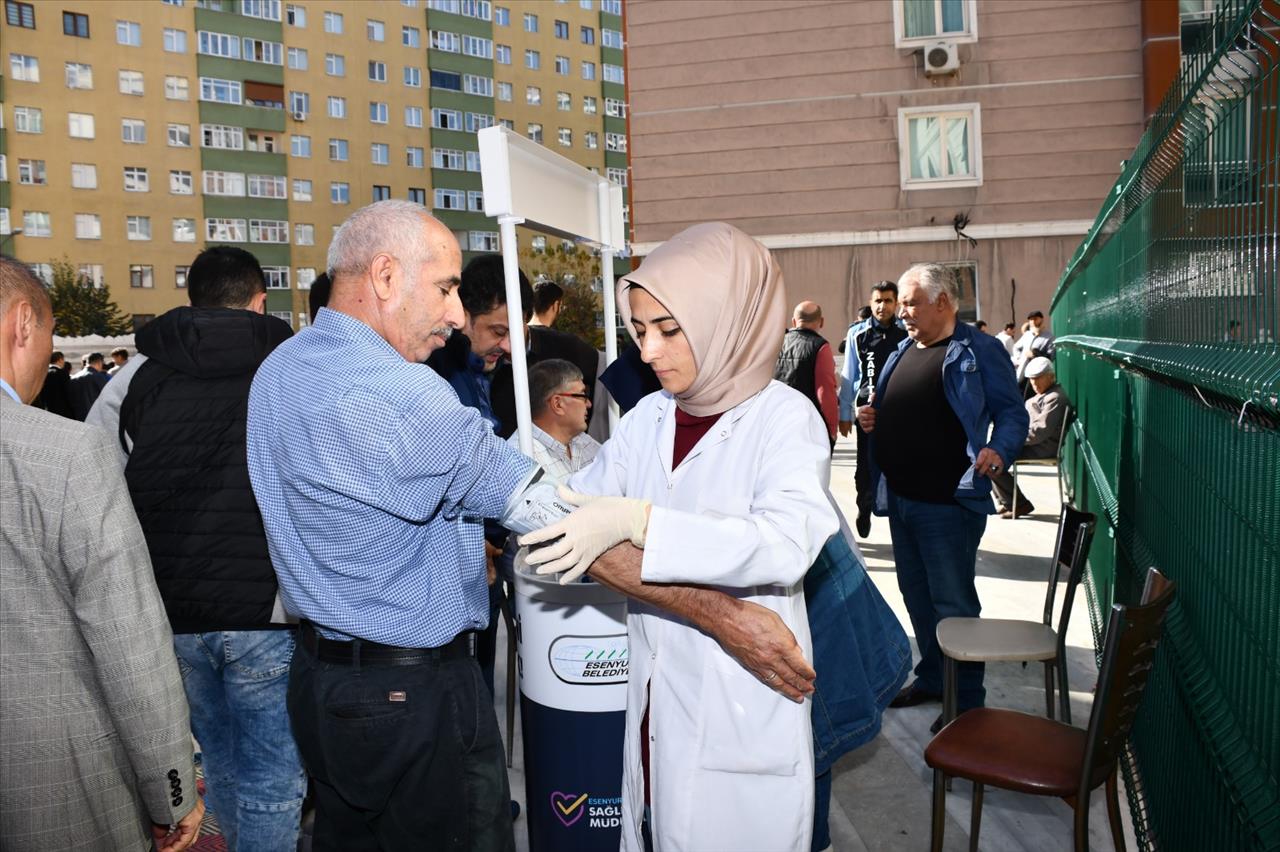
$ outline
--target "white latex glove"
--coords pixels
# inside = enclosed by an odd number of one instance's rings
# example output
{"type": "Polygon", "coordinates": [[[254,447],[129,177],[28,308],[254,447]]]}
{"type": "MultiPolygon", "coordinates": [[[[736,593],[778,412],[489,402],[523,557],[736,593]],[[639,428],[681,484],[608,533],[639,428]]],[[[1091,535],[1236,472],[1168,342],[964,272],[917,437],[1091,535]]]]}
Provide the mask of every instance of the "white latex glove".
{"type": "Polygon", "coordinates": [[[622,497],[599,497],[577,493],[561,485],[557,492],[561,499],[579,508],[559,522],[520,537],[519,545],[528,546],[559,539],[553,543],[528,552],[527,563],[539,566],[536,572],[540,575],[565,572],[559,581],[562,586],[580,577],[602,553],[617,544],[628,540],[638,547],[644,547],[650,505],[649,501],[622,497]]]}

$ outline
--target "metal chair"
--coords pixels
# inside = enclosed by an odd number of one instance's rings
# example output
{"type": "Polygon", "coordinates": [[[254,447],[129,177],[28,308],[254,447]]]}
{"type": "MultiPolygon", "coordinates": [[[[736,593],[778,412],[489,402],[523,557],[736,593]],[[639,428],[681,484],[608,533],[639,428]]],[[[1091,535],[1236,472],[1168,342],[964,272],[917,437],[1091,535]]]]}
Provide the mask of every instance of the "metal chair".
{"type": "Polygon", "coordinates": [[[1011,509],[1014,519],[1018,519],[1017,506],[1019,493],[1018,486],[1018,466],[1057,466],[1057,479],[1060,495],[1060,501],[1066,504],[1067,498],[1061,467],[1062,453],[1066,437],[1076,417],[1075,408],[1068,407],[1064,415],[1058,441],[1055,456],[1037,459],[1032,458],[1026,459],[1015,458],[1009,469],[1013,477],[1014,486],[1011,509]]]}
{"type": "Polygon", "coordinates": [[[946,618],[937,625],[936,636],[944,660],[943,719],[949,722],[956,716],[958,662],[1041,661],[1043,665],[1048,719],[1054,719],[1054,673],[1058,679],[1062,721],[1071,724],[1070,699],[1065,650],[1066,634],[1076,595],[1096,527],[1096,516],[1064,503],[1062,507],[1041,622],[1003,619],[969,618],[946,618]],[[1062,609],[1056,629],[1052,626],[1057,585],[1066,580],[1062,609]]]}
{"type": "Polygon", "coordinates": [[[1012,710],[978,708],[962,715],[942,729],[925,750],[925,762],[933,769],[932,851],[942,850],[947,777],[967,778],[974,783],[969,849],[977,851],[984,785],[1031,794],[1064,798],[1074,809],[1074,848],[1079,852],[1087,851],[1090,792],[1105,782],[1108,814],[1115,850],[1124,852],[1125,846],[1119,807],[1117,764],[1127,742],[1153,665],[1165,613],[1174,595],[1174,584],[1152,567],[1139,606],[1113,605],[1105,639],[1099,682],[1087,730],[1012,710]]]}

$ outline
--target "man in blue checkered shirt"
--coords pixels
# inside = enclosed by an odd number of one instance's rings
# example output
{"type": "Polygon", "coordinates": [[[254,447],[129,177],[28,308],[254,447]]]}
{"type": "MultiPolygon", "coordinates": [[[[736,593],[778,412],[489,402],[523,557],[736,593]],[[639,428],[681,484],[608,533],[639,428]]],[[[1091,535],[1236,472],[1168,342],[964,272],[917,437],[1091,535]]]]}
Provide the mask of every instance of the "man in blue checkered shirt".
{"type": "Polygon", "coordinates": [[[327,257],[333,295],[314,323],[274,351],[255,376],[249,402],[249,466],[284,604],[303,621],[289,680],[288,707],[299,749],[316,785],[315,850],[413,849],[504,850],[513,848],[508,785],[495,713],[474,658],[474,632],[485,627],[489,615],[482,519],[501,518],[539,469],[498,437],[475,409],[462,406],[452,388],[423,362],[464,322],[458,292],[461,252],[450,230],[415,203],[386,200],[359,210],[338,229],[327,257]]]}

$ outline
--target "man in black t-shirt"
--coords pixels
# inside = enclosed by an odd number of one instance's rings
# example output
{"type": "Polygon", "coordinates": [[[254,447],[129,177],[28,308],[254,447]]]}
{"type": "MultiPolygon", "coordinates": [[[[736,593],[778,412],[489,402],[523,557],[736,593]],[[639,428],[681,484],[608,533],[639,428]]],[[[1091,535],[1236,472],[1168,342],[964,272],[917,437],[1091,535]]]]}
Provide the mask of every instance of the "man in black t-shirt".
{"type": "MultiPolygon", "coordinates": [[[[915,681],[900,692],[890,706],[909,706],[941,698],[942,662],[936,639],[937,623],[947,617],[978,617],[981,609],[974,582],[977,548],[992,509],[990,477],[1005,469],[1025,438],[1028,420],[1009,358],[1001,342],[957,321],[958,288],[951,269],[935,263],[911,267],[898,282],[900,312],[909,336],[886,361],[873,401],[857,409],[858,426],[869,436],[870,476],[876,492],[876,513],[889,517],[898,580],[921,654],[915,681]]],[[[983,665],[966,663],[959,667],[958,708],[961,712],[984,704],[983,665]]]]}

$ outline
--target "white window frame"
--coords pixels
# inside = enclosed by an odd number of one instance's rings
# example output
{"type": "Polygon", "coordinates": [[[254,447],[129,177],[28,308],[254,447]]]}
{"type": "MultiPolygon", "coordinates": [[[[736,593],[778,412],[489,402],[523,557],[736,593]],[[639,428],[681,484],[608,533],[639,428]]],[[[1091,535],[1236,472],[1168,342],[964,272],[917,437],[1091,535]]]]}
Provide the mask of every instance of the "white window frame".
{"type": "Polygon", "coordinates": [[[200,130],[202,143],[200,147],[221,150],[244,150],[244,128],[236,126],[213,124],[202,124],[200,130]],[[228,144],[213,144],[216,142],[225,142],[228,144]]]}
{"type": "Polygon", "coordinates": [[[288,182],[286,177],[282,175],[248,174],[246,178],[247,196],[254,198],[265,198],[283,200],[288,199],[288,182]]]}
{"type": "Polygon", "coordinates": [[[290,138],[290,156],[300,158],[310,158],[312,149],[311,146],[311,137],[308,135],[293,134],[290,138]]]}
{"type": "Polygon", "coordinates": [[[150,289],[154,288],[154,267],[150,264],[130,264],[130,288],[139,288],[150,289]]]}
{"type": "Polygon", "coordinates": [[[40,81],[39,61],[37,57],[31,55],[10,53],[9,57],[10,63],[10,80],[37,83],[40,81]]]}
{"type": "Polygon", "coordinates": [[[462,171],[464,162],[464,152],[456,149],[432,148],[432,167],[438,169],[462,171]]]}
{"type": "Polygon", "coordinates": [[[467,94],[485,97],[493,97],[493,79],[490,77],[472,74],[463,74],[463,92],[467,94]]]}
{"type": "Polygon", "coordinates": [[[88,213],[74,213],[75,239],[82,240],[101,240],[101,219],[98,214],[88,213]]]}
{"type": "Polygon", "coordinates": [[[166,75],[164,79],[164,94],[166,99],[170,100],[187,101],[190,99],[189,94],[189,78],[184,76],[172,75],[166,75]]]}
{"type": "Polygon", "coordinates": [[[369,41],[381,43],[386,41],[386,25],[384,21],[373,19],[366,19],[366,36],[369,41]]]}
{"type": "Polygon", "coordinates": [[[249,242],[263,244],[288,244],[290,240],[290,228],[287,220],[262,219],[249,219],[248,224],[249,242]]]}
{"type": "Polygon", "coordinates": [[[23,210],[23,228],[25,237],[52,238],[52,217],[48,211],[39,211],[23,210]]]}
{"type": "Polygon", "coordinates": [[[462,33],[461,39],[462,53],[469,56],[486,59],[492,59],[494,44],[491,39],[462,33]]]}
{"type": "Polygon", "coordinates": [[[466,211],[466,192],[459,189],[437,188],[434,190],[433,205],[434,209],[466,211]]]}
{"type": "Polygon", "coordinates": [[[329,76],[341,77],[345,77],[345,56],[341,54],[330,53],[326,53],[325,58],[325,74],[329,76]]]}
{"type": "Polygon", "coordinates": [[[431,128],[436,129],[463,131],[463,113],[457,110],[434,107],[431,111],[431,128]]]}
{"type": "Polygon", "coordinates": [[[142,193],[149,192],[149,170],[145,167],[129,166],[125,166],[122,173],[123,177],[123,191],[142,193]],[[132,181],[134,188],[130,188],[130,181],[132,181]]]}
{"type": "Polygon", "coordinates": [[[288,47],[286,52],[287,54],[287,68],[294,70],[309,70],[309,53],[306,48],[292,47],[288,47]]]}
{"type": "Polygon", "coordinates": [[[421,32],[420,28],[402,25],[402,46],[418,50],[421,46],[421,32]]]}
{"type": "Polygon", "coordinates": [[[163,28],[163,50],[167,52],[183,54],[187,53],[187,33],[184,29],[170,28],[163,28]]]}
{"type": "Polygon", "coordinates": [[[326,109],[328,117],[332,118],[343,119],[347,118],[346,97],[329,95],[326,101],[326,109]]]}
{"type": "Polygon", "coordinates": [[[191,132],[190,125],[177,123],[170,123],[167,127],[167,147],[191,148],[191,132]]]}
{"type": "Polygon", "coordinates": [[[225,197],[245,197],[245,177],[243,173],[214,170],[203,170],[202,175],[202,191],[205,195],[225,197]]]}
{"type": "Polygon", "coordinates": [[[197,34],[197,50],[198,54],[234,59],[239,59],[241,54],[241,40],[238,36],[214,31],[200,30],[197,34]]]}
{"type": "MultiPolygon", "coordinates": [[[[899,108],[897,117],[900,178],[900,189],[905,190],[956,188],[982,186],[983,180],[981,118],[981,105],[976,102],[899,108]],[[909,120],[927,116],[949,117],[964,116],[968,121],[972,175],[960,177],[924,178],[910,178],[910,145],[908,132],[909,120]]],[[[946,136],[945,131],[941,136],[945,147],[946,136]]]]}
{"type": "Polygon", "coordinates": [[[292,200],[298,202],[311,202],[313,199],[313,184],[312,179],[292,178],[292,200]]]}
{"type": "Polygon", "coordinates": [[[205,219],[205,233],[207,241],[247,243],[246,219],[237,218],[211,217],[205,219]]]}
{"type": "Polygon", "coordinates": [[[282,20],[282,11],[281,0],[241,0],[240,12],[243,16],[278,22],[282,20]]]}
{"type": "Polygon", "coordinates": [[[406,146],[406,166],[410,168],[425,168],[425,151],[423,147],[419,146],[406,146]]]}
{"type": "Polygon", "coordinates": [[[121,141],[126,144],[145,144],[147,140],[147,130],[145,120],[132,118],[122,118],[121,123],[121,141]]]}
{"type": "Polygon", "coordinates": [[[171,231],[172,241],[178,243],[194,243],[196,240],[196,235],[198,227],[196,219],[192,217],[176,217],[171,220],[171,231]]]}
{"type": "Polygon", "coordinates": [[[181,195],[194,195],[194,182],[192,172],[188,170],[169,170],[169,176],[170,194],[181,195]]]}
{"type": "Polygon", "coordinates": [[[126,216],[126,238],[131,241],[150,241],[152,237],[151,220],[150,216],[134,215],[126,216]]]}
{"type": "Polygon", "coordinates": [[[368,81],[386,83],[388,78],[387,71],[387,66],[385,62],[378,60],[370,60],[368,63],[368,81]]]}
{"type": "MultiPolygon", "coordinates": [[[[14,106],[14,131],[20,133],[38,134],[43,133],[43,108],[23,106],[14,106]]],[[[90,136],[84,138],[94,138],[90,136]]]]}
{"type": "Polygon", "coordinates": [[[496,85],[496,98],[498,101],[509,102],[513,102],[513,85],[509,82],[499,81],[496,85]]]}
{"type": "Polygon", "coordinates": [[[490,231],[470,231],[468,234],[469,251],[491,252],[495,252],[499,251],[499,233],[490,231]]]}
{"type": "Polygon", "coordinates": [[[350,186],[349,182],[341,181],[334,181],[330,183],[330,202],[334,204],[350,204],[350,186]],[[342,195],[341,200],[335,198],[335,195],[342,195]]]}
{"type": "Polygon", "coordinates": [[[93,114],[70,112],[68,116],[68,130],[70,138],[91,140],[96,138],[96,121],[93,114]],[[77,133],[77,124],[81,132],[77,133]]]}
{"type": "Polygon", "coordinates": [[[262,266],[267,290],[286,290],[290,289],[290,267],[284,266],[262,266]]]}
{"type": "Polygon", "coordinates": [[[293,4],[287,4],[285,7],[285,23],[290,26],[298,28],[306,28],[306,8],[293,4]]]}
{"type": "Polygon", "coordinates": [[[88,63],[65,62],[65,77],[66,87],[72,89],[93,90],[93,76],[92,65],[88,63]]]}
{"type": "MultiPolygon", "coordinates": [[[[978,30],[977,0],[964,0],[965,31],[961,33],[937,33],[927,36],[907,38],[904,34],[905,26],[904,0],[892,0],[894,39],[895,47],[901,49],[913,49],[943,41],[956,44],[977,42],[978,30]]],[[[941,0],[934,0],[935,10],[935,23],[937,30],[941,29],[941,0]]]]}
{"type": "Polygon", "coordinates": [[[404,109],[404,122],[406,127],[422,129],[424,125],[424,112],[422,106],[406,106],[404,109]]]}
{"type": "Polygon", "coordinates": [[[390,161],[390,148],[387,143],[375,142],[370,143],[371,161],[372,165],[388,166],[390,161]]]}
{"type": "Polygon", "coordinates": [[[315,280],[318,276],[315,268],[311,267],[298,267],[296,270],[296,286],[298,290],[310,290],[315,280]]]}
{"type": "Polygon", "coordinates": [[[231,80],[220,78],[200,77],[200,101],[238,105],[243,104],[243,85],[241,81],[231,80]],[[223,99],[215,96],[220,91],[225,92],[230,100],[223,99]]]}
{"type": "Polygon", "coordinates": [[[129,69],[119,69],[118,74],[118,90],[120,94],[131,96],[142,96],[145,92],[145,82],[143,72],[129,69]]]}
{"type": "Polygon", "coordinates": [[[374,101],[369,102],[370,110],[370,122],[376,124],[389,124],[389,107],[386,102],[374,101]]]}
{"type": "Polygon", "coordinates": [[[71,165],[71,185],[73,189],[98,189],[98,182],[96,164],[88,163],[73,163],[71,165]]]}
{"type": "Polygon", "coordinates": [[[447,31],[433,30],[429,30],[429,49],[452,53],[461,53],[461,36],[457,33],[447,31]]]}
{"type": "Polygon", "coordinates": [[[116,20],[116,43],[121,45],[137,47],[141,47],[141,30],[140,23],[130,21],[116,20]],[[132,40],[136,37],[136,41],[132,40]]]}
{"type": "Polygon", "coordinates": [[[330,34],[335,34],[340,35],[344,33],[344,17],[341,12],[325,11],[323,17],[323,32],[330,34]]]}
{"type": "Polygon", "coordinates": [[[422,88],[422,68],[418,66],[404,66],[402,77],[404,86],[411,88],[422,88]]]}

